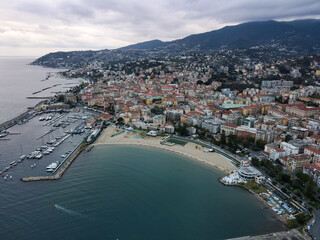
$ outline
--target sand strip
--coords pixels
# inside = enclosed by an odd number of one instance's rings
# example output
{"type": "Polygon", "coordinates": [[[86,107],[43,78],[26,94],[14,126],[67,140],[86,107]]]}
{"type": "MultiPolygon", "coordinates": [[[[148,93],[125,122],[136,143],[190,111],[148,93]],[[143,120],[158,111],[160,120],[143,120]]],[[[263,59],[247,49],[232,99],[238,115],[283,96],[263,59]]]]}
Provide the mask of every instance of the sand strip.
{"type": "Polygon", "coordinates": [[[138,138],[139,134],[137,132],[123,133],[113,137],[110,136],[114,134],[118,131],[115,127],[108,127],[101,135],[94,145],[114,145],[112,144],[121,145],[136,145],[161,149],[166,151],[170,151],[187,157],[193,159],[211,166],[221,171],[226,174],[230,174],[234,170],[237,168],[232,164],[230,160],[224,157],[217,153],[213,152],[204,152],[205,148],[200,145],[193,143],[189,142],[184,146],[179,145],[169,146],[160,144],[161,137],[143,137],[138,138]]]}

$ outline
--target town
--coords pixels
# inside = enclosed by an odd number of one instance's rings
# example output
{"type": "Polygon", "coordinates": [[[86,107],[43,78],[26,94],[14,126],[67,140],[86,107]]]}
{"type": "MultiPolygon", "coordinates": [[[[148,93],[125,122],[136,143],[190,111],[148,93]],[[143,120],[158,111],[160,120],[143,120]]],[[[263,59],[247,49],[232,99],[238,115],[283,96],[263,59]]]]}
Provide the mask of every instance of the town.
{"type": "Polygon", "coordinates": [[[57,96],[57,100],[74,106],[78,103],[88,109],[99,111],[100,115],[87,121],[87,126],[94,129],[96,123],[102,121],[114,123],[123,128],[144,131],[150,136],[163,136],[168,135],[184,141],[194,141],[207,144],[209,150],[222,153],[233,161],[240,168],[220,180],[227,185],[241,185],[258,194],[279,215],[283,215],[290,229],[306,224],[314,209],[318,209],[320,205],[320,106],[320,55],[287,58],[283,55],[281,60],[277,60],[273,51],[265,53],[265,49],[260,47],[244,50],[219,51],[205,54],[197,52],[156,58],[142,58],[114,63],[95,60],[61,73],[65,77],[87,79],[83,84],[66,93],[57,96]]]}

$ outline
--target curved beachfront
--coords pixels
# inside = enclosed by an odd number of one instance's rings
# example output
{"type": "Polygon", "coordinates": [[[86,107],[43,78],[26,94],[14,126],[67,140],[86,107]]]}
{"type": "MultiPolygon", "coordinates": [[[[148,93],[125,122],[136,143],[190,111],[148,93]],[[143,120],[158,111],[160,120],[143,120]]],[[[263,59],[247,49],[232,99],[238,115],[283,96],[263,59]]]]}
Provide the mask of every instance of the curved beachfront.
{"type": "Polygon", "coordinates": [[[124,132],[120,134],[116,135],[112,137],[118,130],[114,127],[108,127],[101,135],[97,140],[94,145],[109,145],[113,144],[122,145],[137,145],[156,148],[176,153],[198,161],[209,165],[221,171],[226,174],[230,174],[234,170],[237,168],[226,158],[215,152],[204,152],[205,148],[197,144],[189,142],[184,146],[176,144],[177,145],[169,146],[160,144],[162,137],[140,137],[137,132],[124,132]]]}

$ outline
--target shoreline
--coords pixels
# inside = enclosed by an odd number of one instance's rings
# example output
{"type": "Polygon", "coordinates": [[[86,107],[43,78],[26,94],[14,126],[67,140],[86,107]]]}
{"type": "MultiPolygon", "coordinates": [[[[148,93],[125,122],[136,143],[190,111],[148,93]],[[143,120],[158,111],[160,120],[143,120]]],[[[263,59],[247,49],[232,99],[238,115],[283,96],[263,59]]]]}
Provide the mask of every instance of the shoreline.
{"type": "MultiPolygon", "coordinates": [[[[248,188],[244,185],[233,183],[231,183],[229,184],[222,181],[220,177],[219,180],[219,182],[222,184],[226,186],[232,187],[238,187],[249,192],[249,193],[253,194],[256,199],[262,203],[262,204],[266,207],[261,209],[266,209],[271,210],[271,208],[263,198],[257,193],[248,188]]],[[[287,226],[286,224],[286,220],[282,215],[278,215],[272,211],[277,219],[283,223],[287,226]]],[[[288,231],[288,228],[287,229],[288,231]]]]}
{"type": "Polygon", "coordinates": [[[160,143],[161,137],[148,137],[144,138],[140,137],[138,138],[134,137],[139,134],[135,132],[123,133],[113,137],[110,136],[117,130],[113,127],[108,127],[99,137],[93,145],[93,146],[106,145],[126,145],[148,147],[162,150],[171,152],[188,158],[195,161],[205,164],[214,168],[224,174],[230,174],[234,170],[236,170],[236,166],[228,159],[215,152],[209,152],[205,153],[204,150],[205,148],[197,144],[189,142],[184,146],[182,146],[177,144],[173,146],[161,145],[160,143]]]}
{"type": "MultiPolygon", "coordinates": [[[[201,159],[194,156],[189,155],[176,150],[168,149],[145,144],[127,143],[100,143],[98,144],[91,144],[94,146],[101,146],[116,145],[135,146],[141,147],[152,148],[162,150],[166,150],[178,155],[191,159],[191,160],[203,163],[214,168],[220,172],[225,174],[229,174],[232,173],[228,170],[221,168],[221,167],[201,159]]],[[[217,152],[216,154],[218,154],[217,152]]]]}
{"type": "MultiPolygon", "coordinates": [[[[210,152],[206,153],[202,150],[206,149],[197,144],[189,142],[184,146],[175,145],[173,146],[161,145],[159,141],[163,138],[155,137],[147,137],[146,139],[140,138],[135,138],[134,136],[139,134],[135,132],[131,133],[123,133],[113,137],[110,136],[115,132],[116,128],[112,127],[108,127],[99,137],[96,141],[92,146],[115,145],[121,145],[138,146],[158,149],[161,150],[168,151],[201,163],[211,167],[220,172],[227,175],[233,172],[232,171],[237,169],[231,161],[227,158],[223,156],[216,152],[210,152]],[[214,160],[209,162],[208,157],[214,160]],[[193,148],[197,145],[197,149],[193,148]],[[189,154],[191,150],[193,154],[189,154]]],[[[267,209],[271,210],[268,205],[261,196],[249,189],[239,184],[226,184],[221,181],[221,177],[217,180],[222,184],[226,186],[232,186],[239,187],[245,190],[254,195],[254,196],[267,209]]],[[[286,221],[282,217],[278,215],[273,212],[276,219],[280,221],[286,226],[286,221]]]]}

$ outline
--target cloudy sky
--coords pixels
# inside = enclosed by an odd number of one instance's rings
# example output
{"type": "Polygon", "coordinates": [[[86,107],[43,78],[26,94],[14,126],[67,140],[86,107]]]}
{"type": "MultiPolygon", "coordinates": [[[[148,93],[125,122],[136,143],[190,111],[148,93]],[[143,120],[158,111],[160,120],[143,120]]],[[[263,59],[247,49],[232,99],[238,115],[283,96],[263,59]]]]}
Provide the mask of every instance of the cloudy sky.
{"type": "Polygon", "coordinates": [[[320,18],[320,0],[315,0],[0,0],[0,56],[39,56],[54,51],[62,51],[92,49],[112,49],[147,40],[158,39],[165,41],[184,37],[194,33],[199,33],[220,28],[227,25],[234,25],[242,22],[275,19],[276,20],[287,20],[309,18],[320,18]]]}

